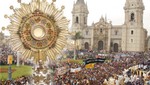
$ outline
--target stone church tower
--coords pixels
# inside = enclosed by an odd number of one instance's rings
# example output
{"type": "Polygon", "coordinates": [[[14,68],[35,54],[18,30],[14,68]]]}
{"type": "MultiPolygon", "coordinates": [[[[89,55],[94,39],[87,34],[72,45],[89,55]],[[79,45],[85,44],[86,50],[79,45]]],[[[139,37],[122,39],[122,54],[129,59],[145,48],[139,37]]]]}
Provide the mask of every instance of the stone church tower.
{"type": "Polygon", "coordinates": [[[112,22],[107,22],[107,18],[101,17],[99,21],[94,23],[93,22],[91,26],[87,26],[87,20],[89,11],[88,10],[87,4],[85,4],[84,0],[77,0],[75,4],[74,2],[72,13],[72,30],[75,32],[81,32],[81,34],[84,38],[77,41],[76,48],[83,49],[89,49],[102,51],[104,50],[110,52],[130,51],[136,51],[134,52],[144,51],[146,50],[147,30],[143,28],[143,12],[145,8],[142,0],[126,0],[124,8],[125,14],[125,19],[124,24],[118,25],[112,25],[112,22]]]}
{"type": "Polygon", "coordinates": [[[144,51],[145,49],[146,34],[146,30],[143,27],[143,16],[144,6],[142,0],[126,0],[125,7],[124,6],[125,14],[125,20],[122,30],[122,51],[144,51]]]}
{"type": "Polygon", "coordinates": [[[88,49],[90,44],[88,43],[91,41],[90,38],[92,36],[87,36],[91,33],[89,33],[90,31],[86,28],[88,27],[87,24],[87,20],[89,12],[88,9],[87,4],[83,1],[85,0],[78,0],[74,3],[72,13],[72,31],[75,32],[80,32],[82,37],[84,37],[84,39],[77,40],[76,43],[76,48],[79,49],[84,48],[84,43],[88,44],[87,45],[87,47],[88,49]],[[86,34],[85,32],[86,29],[86,34]],[[84,35],[87,34],[86,36],[84,35]]]}
{"type": "Polygon", "coordinates": [[[87,20],[89,11],[88,13],[87,3],[86,5],[84,1],[85,0],[77,0],[75,4],[74,2],[72,13],[72,27],[73,31],[81,31],[85,28],[87,27],[87,20]]]}

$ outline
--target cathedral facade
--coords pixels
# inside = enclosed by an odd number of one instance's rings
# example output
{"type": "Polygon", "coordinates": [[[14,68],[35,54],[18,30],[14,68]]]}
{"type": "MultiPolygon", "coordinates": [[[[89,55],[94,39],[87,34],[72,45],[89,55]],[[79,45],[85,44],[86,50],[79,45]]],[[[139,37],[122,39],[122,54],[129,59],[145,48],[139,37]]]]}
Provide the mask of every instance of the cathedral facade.
{"type": "Polygon", "coordinates": [[[124,51],[134,51],[136,52],[145,51],[147,46],[146,39],[147,41],[147,30],[143,28],[143,12],[145,8],[144,7],[142,0],[126,0],[125,6],[124,7],[125,19],[124,24],[120,25],[112,25],[112,21],[108,22],[106,18],[102,17],[100,18],[99,22],[94,23],[90,26],[87,25],[89,10],[88,12],[88,7],[84,0],[77,0],[75,4],[74,2],[72,13],[72,31],[75,32],[80,32],[83,37],[83,39],[80,39],[76,42],[78,43],[77,46],[79,49],[83,49],[102,50],[111,51],[115,52],[124,51]]]}

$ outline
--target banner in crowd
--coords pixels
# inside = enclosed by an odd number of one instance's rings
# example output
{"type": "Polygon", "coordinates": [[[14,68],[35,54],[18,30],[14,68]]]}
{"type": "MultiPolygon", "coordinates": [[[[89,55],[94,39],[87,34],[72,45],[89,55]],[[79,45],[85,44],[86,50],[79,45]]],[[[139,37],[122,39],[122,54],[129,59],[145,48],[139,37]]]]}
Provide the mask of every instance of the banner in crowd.
{"type": "Polygon", "coordinates": [[[96,64],[92,63],[90,64],[88,64],[84,67],[87,68],[94,68],[94,65],[96,64]]]}
{"type": "Polygon", "coordinates": [[[10,64],[12,64],[13,59],[13,55],[8,55],[7,63],[10,64]]]}
{"type": "Polygon", "coordinates": [[[77,67],[79,68],[72,68],[71,67],[70,72],[74,72],[73,73],[81,71],[81,67],[77,67]]]}
{"type": "Polygon", "coordinates": [[[86,64],[93,63],[105,63],[103,62],[107,59],[103,58],[97,58],[93,59],[90,59],[84,60],[85,65],[86,64]]]}
{"type": "Polygon", "coordinates": [[[57,75],[61,75],[65,74],[68,70],[66,67],[59,67],[61,68],[57,68],[57,75]]]}

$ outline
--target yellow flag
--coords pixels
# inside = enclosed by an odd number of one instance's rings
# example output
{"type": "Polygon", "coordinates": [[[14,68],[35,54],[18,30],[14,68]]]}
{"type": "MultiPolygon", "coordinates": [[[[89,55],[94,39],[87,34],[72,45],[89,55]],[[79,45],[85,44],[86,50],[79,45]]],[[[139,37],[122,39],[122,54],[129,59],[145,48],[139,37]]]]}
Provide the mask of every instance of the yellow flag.
{"type": "Polygon", "coordinates": [[[94,68],[94,63],[90,63],[92,64],[88,64],[84,67],[87,68],[94,68]]]}
{"type": "Polygon", "coordinates": [[[8,55],[8,60],[7,58],[8,63],[7,61],[8,64],[12,64],[13,59],[13,55],[8,55]]]}

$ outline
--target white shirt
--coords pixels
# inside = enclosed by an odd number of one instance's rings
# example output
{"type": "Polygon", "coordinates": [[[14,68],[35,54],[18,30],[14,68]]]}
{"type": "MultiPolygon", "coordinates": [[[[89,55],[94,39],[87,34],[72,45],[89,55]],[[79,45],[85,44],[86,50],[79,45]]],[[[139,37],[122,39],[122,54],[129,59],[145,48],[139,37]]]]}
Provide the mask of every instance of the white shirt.
{"type": "Polygon", "coordinates": [[[124,82],[126,83],[131,81],[129,77],[125,77],[125,81],[124,82]]]}
{"type": "Polygon", "coordinates": [[[119,80],[115,80],[116,85],[119,85],[120,81],[119,83],[119,80]]]}

